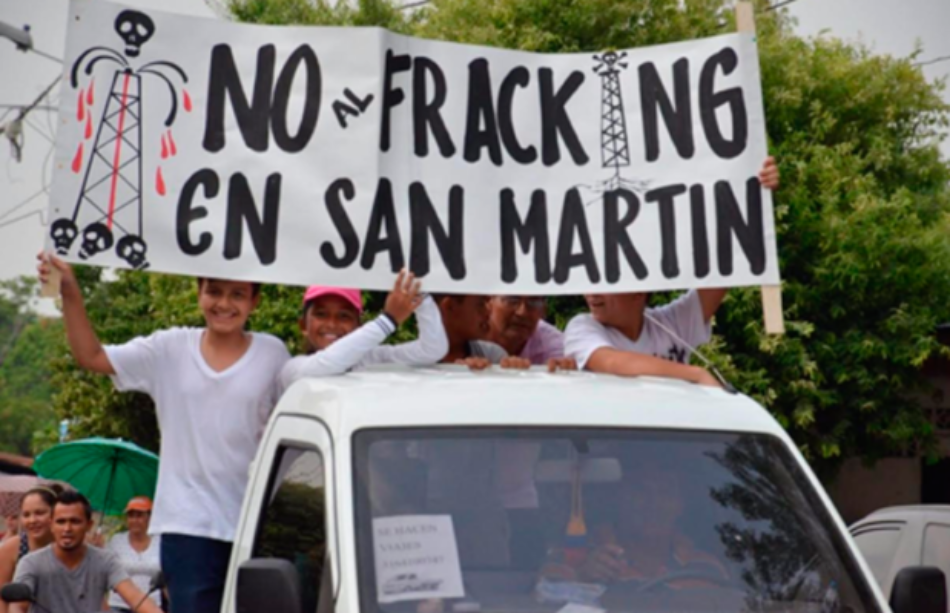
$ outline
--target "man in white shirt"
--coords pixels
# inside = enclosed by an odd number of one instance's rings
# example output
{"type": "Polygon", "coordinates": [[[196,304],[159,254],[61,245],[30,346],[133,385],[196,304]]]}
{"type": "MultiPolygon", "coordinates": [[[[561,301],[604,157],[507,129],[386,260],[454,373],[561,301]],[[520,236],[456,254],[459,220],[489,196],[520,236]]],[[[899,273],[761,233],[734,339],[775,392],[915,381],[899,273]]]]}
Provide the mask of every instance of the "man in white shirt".
{"type": "MultiPolygon", "coordinates": [[[[728,292],[724,289],[703,289],[691,291],[669,304],[655,309],[647,309],[649,293],[593,294],[584,296],[591,313],[575,316],[565,330],[565,352],[575,359],[579,368],[616,375],[633,376],[643,375],[676,378],[711,386],[720,386],[719,381],[706,370],[688,363],[692,348],[707,343],[711,334],[710,322],[728,292]]],[[[773,190],[779,186],[779,173],[773,157],[768,157],[759,174],[761,186],[773,190]]]]}

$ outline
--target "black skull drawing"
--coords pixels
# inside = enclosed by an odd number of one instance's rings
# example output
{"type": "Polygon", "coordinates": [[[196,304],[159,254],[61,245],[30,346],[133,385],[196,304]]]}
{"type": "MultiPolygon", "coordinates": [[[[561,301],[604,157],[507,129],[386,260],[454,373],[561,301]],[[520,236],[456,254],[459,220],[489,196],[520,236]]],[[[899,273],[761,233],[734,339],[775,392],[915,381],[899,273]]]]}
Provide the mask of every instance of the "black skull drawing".
{"type": "Polygon", "coordinates": [[[139,237],[134,235],[127,235],[120,239],[116,247],[116,251],[120,258],[124,259],[132,268],[139,270],[143,270],[150,267],[146,259],[147,247],[146,243],[139,237]]]}
{"type": "Polygon", "coordinates": [[[113,245],[114,239],[112,232],[106,225],[100,222],[90,224],[83,230],[83,239],[80,248],[79,257],[84,260],[95,255],[100,252],[107,250],[113,245]]]}
{"type": "Polygon", "coordinates": [[[155,30],[154,24],[150,17],[140,12],[132,10],[124,10],[116,17],[115,30],[126,43],[125,54],[129,57],[137,57],[140,52],[140,47],[151,38],[155,30]]]}
{"type": "Polygon", "coordinates": [[[64,218],[54,221],[51,227],[51,235],[57,254],[62,255],[67,255],[70,248],[78,235],[78,229],[73,221],[69,219],[64,218]]]}

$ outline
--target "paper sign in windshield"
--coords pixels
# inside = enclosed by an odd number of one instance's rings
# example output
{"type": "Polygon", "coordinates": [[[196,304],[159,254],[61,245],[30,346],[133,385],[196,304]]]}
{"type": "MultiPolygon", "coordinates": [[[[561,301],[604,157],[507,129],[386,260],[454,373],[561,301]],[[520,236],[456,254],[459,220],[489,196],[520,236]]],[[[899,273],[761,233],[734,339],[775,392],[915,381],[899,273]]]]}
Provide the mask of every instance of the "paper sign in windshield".
{"type": "Polygon", "coordinates": [[[448,515],[412,515],[377,518],[373,520],[375,561],[378,601],[384,603],[434,598],[461,598],[464,594],[460,565],[452,518],[448,515]]]}

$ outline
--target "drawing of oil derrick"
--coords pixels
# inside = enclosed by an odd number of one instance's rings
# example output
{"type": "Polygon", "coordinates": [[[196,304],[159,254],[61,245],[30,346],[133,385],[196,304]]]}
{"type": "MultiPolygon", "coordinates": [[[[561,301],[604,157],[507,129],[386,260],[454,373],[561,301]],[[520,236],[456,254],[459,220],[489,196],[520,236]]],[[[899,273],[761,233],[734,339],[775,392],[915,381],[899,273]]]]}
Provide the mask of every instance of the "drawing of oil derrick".
{"type": "MultiPolygon", "coordinates": [[[[57,219],[51,224],[51,234],[57,253],[66,255],[80,234],[79,223],[84,224],[78,255],[84,261],[115,246],[116,254],[135,269],[148,269],[143,210],[143,76],[155,77],[166,84],[170,97],[170,106],[161,140],[161,158],[165,159],[178,153],[170,131],[178,112],[178,93],[172,79],[176,77],[187,84],[187,75],[178,65],[165,61],[154,61],[137,68],[131,66],[128,60],[139,56],[141,48],[155,33],[154,23],[146,14],[124,9],[115,20],[115,30],[125,44],[124,54],[107,47],[93,47],[83,52],[72,66],[70,84],[75,89],[79,86],[79,70],[91,77],[97,64],[104,62],[118,64],[87,157],[83,144],[93,136],[94,79],[90,78],[87,88],[79,91],[77,120],[85,123],[83,140],[79,142],[71,170],[78,175],[85,163],[85,173],[71,216],[57,219]]],[[[155,189],[162,197],[166,191],[160,163],[155,172],[155,189]]],[[[185,111],[191,111],[191,103],[187,91],[181,88],[185,111]]]]}
{"type": "Polygon", "coordinates": [[[620,78],[620,71],[627,68],[627,64],[622,60],[627,56],[626,52],[617,53],[612,50],[601,55],[594,55],[595,66],[592,70],[601,77],[601,140],[602,168],[613,169],[613,176],[593,186],[584,186],[597,193],[603,193],[625,187],[638,191],[646,190],[647,182],[627,179],[620,175],[620,168],[630,166],[630,153],[620,78]]]}

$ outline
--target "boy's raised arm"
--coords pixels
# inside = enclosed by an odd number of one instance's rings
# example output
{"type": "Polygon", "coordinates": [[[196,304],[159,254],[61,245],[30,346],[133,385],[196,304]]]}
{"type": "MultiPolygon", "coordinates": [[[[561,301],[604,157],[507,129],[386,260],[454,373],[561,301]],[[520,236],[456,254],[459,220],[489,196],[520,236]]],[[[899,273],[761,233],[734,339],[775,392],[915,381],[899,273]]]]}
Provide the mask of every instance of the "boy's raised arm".
{"type": "Polygon", "coordinates": [[[439,308],[431,296],[426,296],[415,312],[419,333],[418,339],[413,341],[397,345],[376,347],[364,358],[363,365],[368,365],[380,363],[394,363],[418,366],[426,366],[438,363],[448,352],[448,339],[443,324],[439,308]]]}
{"type": "Polygon", "coordinates": [[[590,371],[625,376],[655,376],[680,379],[699,384],[717,387],[722,387],[717,379],[703,368],[679,363],[643,354],[606,347],[602,347],[591,354],[586,363],[586,369],[590,371]]]}
{"type": "Polygon", "coordinates": [[[61,291],[63,319],[71,352],[80,367],[89,371],[107,375],[114,375],[115,371],[88,318],[79,286],[71,267],[57,257],[40,253],[38,257],[39,262],[38,269],[40,281],[46,283],[52,266],[62,273],[61,291]]]}

